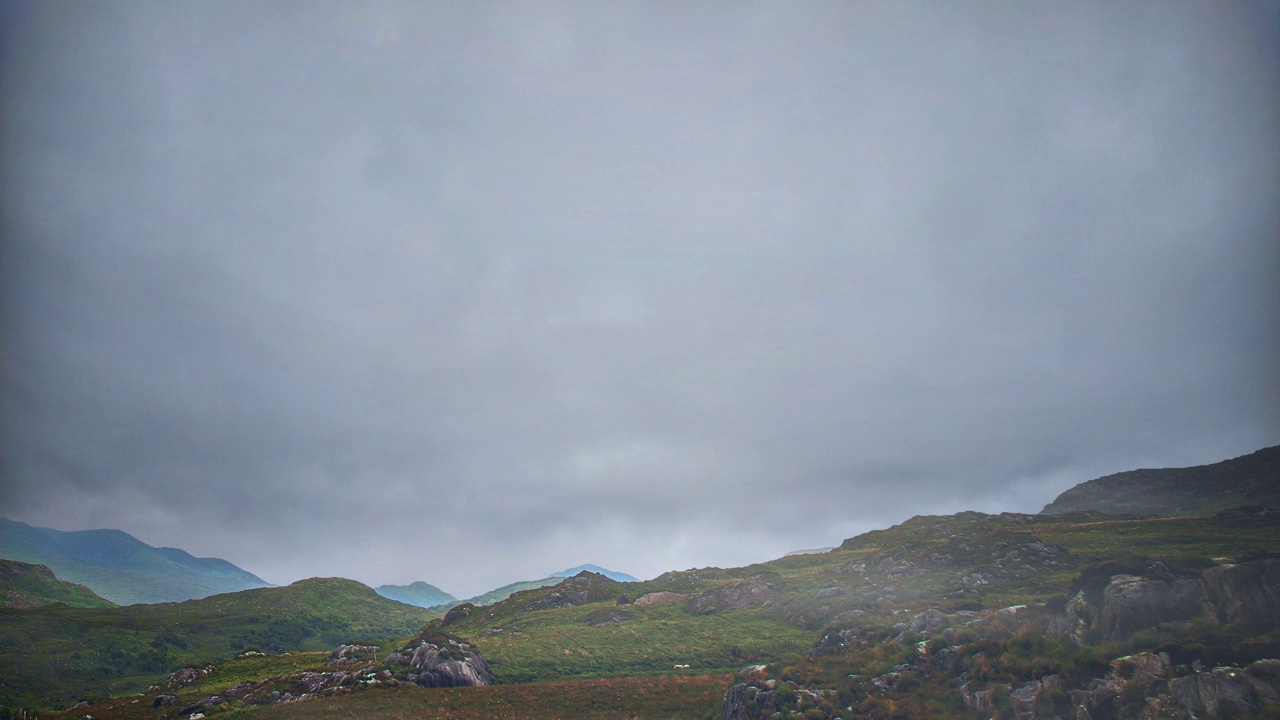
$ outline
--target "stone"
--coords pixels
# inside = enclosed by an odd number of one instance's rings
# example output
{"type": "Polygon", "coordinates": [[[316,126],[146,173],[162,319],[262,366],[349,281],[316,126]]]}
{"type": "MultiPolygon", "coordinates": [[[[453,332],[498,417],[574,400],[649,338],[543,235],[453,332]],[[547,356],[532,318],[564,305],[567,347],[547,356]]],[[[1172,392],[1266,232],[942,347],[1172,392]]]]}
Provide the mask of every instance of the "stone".
{"type": "Polygon", "coordinates": [[[644,606],[674,601],[683,600],[689,597],[688,595],[664,591],[648,593],[636,599],[633,604],[637,606],[644,606]]]}
{"type": "Polygon", "coordinates": [[[445,649],[433,643],[424,642],[416,649],[410,662],[410,667],[418,672],[414,682],[423,687],[450,687],[491,685],[495,680],[492,671],[482,656],[469,650],[455,649],[445,649]]]}

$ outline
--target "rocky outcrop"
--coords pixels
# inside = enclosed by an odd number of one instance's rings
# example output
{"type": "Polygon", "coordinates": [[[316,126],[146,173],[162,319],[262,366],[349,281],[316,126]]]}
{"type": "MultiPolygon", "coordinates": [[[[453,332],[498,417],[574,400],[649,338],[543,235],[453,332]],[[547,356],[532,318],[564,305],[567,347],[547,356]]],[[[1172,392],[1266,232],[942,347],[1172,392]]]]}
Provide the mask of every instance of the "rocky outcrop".
{"type": "Polygon", "coordinates": [[[766,678],[762,672],[763,666],[756,666],[744,670],[745,680],[730,687],[726,692],[723,703],[722,720],[770,720],[780,717],[829,717],[834,710],[833,702],[838,694],[835,690],[803,687],[792,683],[766,678]]]}
{"type": "Polygon", "coordinates": [[[1201,585],[1207,606],[1207,615],[1219,623],[1241,623],[1249,626],[1268,627],[1280,626],[1280,558],[1267,558],[1248,562],[1208,569],[1202,574],[1201,585]]]}
{"type": "Polygon", "coordinates": [[[632,620],[634,616],[627,612],[616,608],[599,608],[588,613],[584,621],[589,627],[605,627],[627,621],[632,620]]]}
{"type": "Polygon", "coordinates": [[[685,607],[685,612],[695,615],[707,615],[728,610],[743,610],[770,606],[779,599],[779,594],[766,580],[766,576],[755,576],[745,580],[722,586],[690,600],[685,607]]]}
{"type": "Polygon", "coordinates": [[[1280,627],[1280,558],[1264,558],[1256,560],[1212,568],[1191,576],[1179,576],[1162,563],[1156,563],[1142,575],[1118,574],[1111,577],[1097,598],[1091,599],[1085,588],[1075,592],[1051,622],[1050,629],[1082,644],[1088,634],[1100,640],[1122,639],[1139,630],[1156,627],[1168,623],[1202,620],[1222,624],[1240,624],[1257,630],[1280,627]]]}
{"type": "Polygon", "coordinates": [[[1129,575],[1119,575],[1112,578],[1104,590],[1102,605],[1093,626],[1103,639],[1116,639],[1126,637],[1137,631],[1167,622],[1190,620],[1200,615],[1204,604],[1204,594],[1199,581],[1195,579],[1137,577],[1129,575]]]}
{"type": "Polygon", "coordinates": [[[215,695],[203,699],[184,707],[177,712],[178,715],[190,715],[195,713],[200,710],[221,705],[224,701],[222,697],[215,695]]]}
{"type": "Polygon", "coordinates": [[[1117,720],[1121,718],[1188,718],[1255,716],[1268,706],[1280,704],[1280,660],[1261,660],[1244,667],[1222,667],[1180,674],[1164,654],[1142,653],[1113,660],[1106,677],[1093,679],[1086,688],[1070,691],[1071,703],[1082,720],[1117,720]]]}
{"type": "Polygon", "coordinates": [[[376,654],[381,649],[379,646],[365,645],[342,645],[333,650],[328,659],[328,664],[333,665],[338,665],[352,663],[358,660],[357,655],[373,655],[376,659],[376,654]]]}
{"type": "Polygon", "coordinates": [[[572,607],[584,604],[590,601],[588,592],[565,590],[552,592],[545,596],[533,600],[526,604],[525,610],[530,611],[568,607],[572,607]]]}
{"type": "Polygon", "coordinates": [[[665,591],[658,591],[645,594],[635,600],[633,604],[637,606],[644,606],[668,602],[683,600],[690,596],[684,594],[665,591]]]}
{"type": "Polygon", "coordinates": [[[495,678],[488,664],[480,654],[475,652],[467,644],[450,641],[448,645],[441,646],[426,641],[416,647],[408,663],[413,672],[409,678],[422,687],[446,687],[493,685],[495,678]]]}

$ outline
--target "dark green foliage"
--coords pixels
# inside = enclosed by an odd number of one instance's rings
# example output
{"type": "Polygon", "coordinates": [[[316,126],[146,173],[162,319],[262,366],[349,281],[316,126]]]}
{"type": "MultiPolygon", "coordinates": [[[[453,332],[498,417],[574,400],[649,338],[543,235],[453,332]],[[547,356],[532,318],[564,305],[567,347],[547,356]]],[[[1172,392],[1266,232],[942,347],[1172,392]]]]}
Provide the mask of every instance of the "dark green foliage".
{"type": "Polygon", "coordinates": [[[393,638],[413,635],[434,613],[382,598],[364,585],[343,579],[310,579],[286,587],[255,589],[184,602],[99,609],[71,608],[59,604],[40,608],[0,610],[0,673],[9,696],[34,705],[60,705],[87,694],[115,694],[143,689],[177,668],[223,662],[250,647],[272,653],[294,650],[326,650],[358,638],[393,638]]]}

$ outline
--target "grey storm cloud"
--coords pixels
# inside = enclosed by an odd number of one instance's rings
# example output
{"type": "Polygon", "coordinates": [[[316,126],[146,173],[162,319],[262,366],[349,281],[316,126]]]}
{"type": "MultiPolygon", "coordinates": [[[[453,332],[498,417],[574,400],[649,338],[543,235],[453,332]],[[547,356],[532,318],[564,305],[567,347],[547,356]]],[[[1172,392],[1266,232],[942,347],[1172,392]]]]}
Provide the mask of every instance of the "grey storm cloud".
{"type": "Polygon", "coordinates": [[[342,575],[373,584],[424,579],[462,596],[589,561],[644,577],[684,567],[755,562],[928,512],[1034,510],[1071,484],[1130,467],[1199,464],[1249,452],[1280,439],[1280,16],[1269,3],[702,3],[680,8],[662,3],[130,3],[10,2],[0,5],[3,424],[0,507],[10,517],[64,529],[119,527],[149,542],[227,558],[277,584],[313,575],[342,575]]]}

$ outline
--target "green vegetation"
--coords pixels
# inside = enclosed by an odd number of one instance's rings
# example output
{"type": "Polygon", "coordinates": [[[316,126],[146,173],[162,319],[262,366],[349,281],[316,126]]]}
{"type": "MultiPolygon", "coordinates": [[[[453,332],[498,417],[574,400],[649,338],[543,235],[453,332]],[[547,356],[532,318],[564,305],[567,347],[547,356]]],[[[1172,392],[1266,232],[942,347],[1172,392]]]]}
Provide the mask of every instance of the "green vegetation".
{"type": "MultiPolygon", "coordinates": [[[[352,678],[333,683],[305,702],[256,707],[232,697],[201,711],[231,717],[585,717],[618,718],[717,717],[734,672],[767,691],[743,700],[747,717],[951,718],[990,717],[1069,717],[1075,712],[1070,693],[1118,671],[1117,658],[1159,652],[1181,668],[1235,665],[1280,656],[1280,632],[1274,624],[1224,623],[1201,617],[1106,636],[1093,627],[1079,644],[1059,627],[1076,592],[1095,603],[1116,574],[1143,575],[1157,565],[1170,578],[1193,578],[1210,568],[1280,554],[1280,532],[1266,513],[1185,518],[1138,518],[1079,513],[1054,516],[963,514],[921,517],[850,539],[831,552],[796,555],[741,568],[703,568],[625,584],[587,572],[553,585],[522,590],[490,606],[464,603],[427,623],[420,636],[467,643],[488,660],[499,686],[427,690],[410,685],[409,665],[361,656],[354,667],[378,684],[352,678]],[[1020,688],[1050,677],[1032,701],[1020,688]]],[[[358,583],[330,578],[176,604],[93,610],[62,607],[0,611],[0,647],[37,649],[3,655],[4,681],[28,691],[20,700],[49,707],[89,693],[98,697],[135,691],[157,681],[156,669],[218,661],[217,669],[179,692],[185,704],[248,681],[297,694],[297,673],[326,671],[322,655],[227,659],[241,650],[328,650],[340,643],[412,636],[431,614],[385,600],[358,583]],[[51,679],[44,694],[29,692],[38,677],[51,679]]],[[[171,717],[132,697],[93,704],[84,711],[101,720],[171,717]]],[[[1128,685],[1111,701],[1120,718],[1137,715],[1143,694],[1128,685]]],[[[387,652],[405,643],[387,642],[387,652]]]]}
{"type": "Polygon", "coordinates": [[[0,607],[35,607],[57,603],[73,607],[112,607],[113,603],[97,595],[86,586],[58,580],[47,566],[8,560],[0,560],[0,607]]]}
{"type": "MultiPolygon", "coordinates": [[[[407,684],[376,690],[352,690],[329,697],[274,706],[246,707],[231,700],[226,709],[216,708],[203,710],[226,720],[274,720],[373,717],[391,720],[559,720],[565,718],[594,718],[598,720],[679,720],[718,717],[721,699],[732,675],[696,675],[680,677],[573,680],[478,687],[426,689],[407,684]]],[[[160,720],[174,717],[173,707],[154,709],[147,702],[149,695],[140,699],[128,696],[92,704],[66,716],[78,718],[87,713],[97,720],[160,720]]],[[[211,673],[201,693],[185,692],[179,698],[183,704],[231,686],[223,680],[216,681],[211,673]]],[[[320,667],[314,664],[299,663],[289,668],[292,673],[320,667]]]]}
{"type": "Polygon", "coordinates": [[[35,609],[0,609],[0,705],[64,706],[87,697],[100,697],[140,691],[180,668],[222,662],[250,649],[272,653],[303,650],[326,651],[339,644],[412,636],[434,613],[382,598],[366,586],[344,579],[310,579],[282,588],[262,588],[178,603],[93,609],[52,605],[35,609]]]}
{"type": "Polygon", "coordinates": [[[695,617],[682,612],[679,602],[627,609],[630,619],[600,627],[588,626],[587,617],[598,609],[615,607],[613,600],[576,607],[537,611],[524,614],[500,632],[483,637],[482,622],[450,627],[450,631],[467,634],[503,683],[568,678],[634,676],[673,674],[675,664],[690,665],[688,672],[714,673],[733,672],[748,663],[770,662],[805,651],[813,640],[813,634],[756,611],[748,611],[695,617]]]}
{"type": "Polygon", "coordinates": [[[481,606],[494,604],[505,600],[517,592],[555,585],[562,582],[565,578],[553,577],[538,580],[517,582],[506,585],[460,602],[459,604],[468,603],[481,606]]]}

